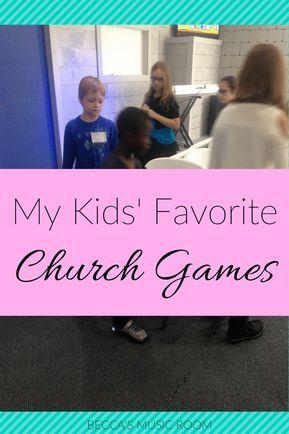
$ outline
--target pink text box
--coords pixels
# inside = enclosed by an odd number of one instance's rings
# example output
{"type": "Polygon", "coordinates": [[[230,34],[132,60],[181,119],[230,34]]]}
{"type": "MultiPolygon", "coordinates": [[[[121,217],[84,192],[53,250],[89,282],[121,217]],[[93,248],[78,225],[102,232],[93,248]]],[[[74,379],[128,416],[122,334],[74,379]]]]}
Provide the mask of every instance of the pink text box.
{"type": "Polygon", "coordinates": [[[0,175],[2,189],[0,201],[1,266],[1,294],[0,315],[289,315],[288,274],[289,171],[285,170],[94,170],[1,170],[0,175]]]}

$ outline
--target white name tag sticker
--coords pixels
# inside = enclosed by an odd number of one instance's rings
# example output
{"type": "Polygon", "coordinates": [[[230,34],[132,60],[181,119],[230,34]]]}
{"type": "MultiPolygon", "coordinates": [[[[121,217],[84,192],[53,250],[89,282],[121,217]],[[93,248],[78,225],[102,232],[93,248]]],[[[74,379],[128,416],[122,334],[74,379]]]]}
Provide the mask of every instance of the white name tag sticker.
{"type": "Polygon", "coordinates": [[[91,140],[93,144],[96,143],[105,143],[107,140],[107,136],[105,131],[103,132],[91,132],[91,140]]]}

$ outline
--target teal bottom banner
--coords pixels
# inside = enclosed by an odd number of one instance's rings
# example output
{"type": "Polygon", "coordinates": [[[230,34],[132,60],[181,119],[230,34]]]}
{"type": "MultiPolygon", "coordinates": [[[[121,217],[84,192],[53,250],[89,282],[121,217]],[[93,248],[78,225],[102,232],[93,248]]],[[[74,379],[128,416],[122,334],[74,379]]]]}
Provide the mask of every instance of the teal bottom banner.
{"type": "Polygon", "coordinates": [[[190,433],[239,434],[284,434],[289,432],[289,417],[287,412],[1,412],[0,417],[0,433],[27,433],[31,434],[44,433],[72,433],[138,433],[190,433]]]}

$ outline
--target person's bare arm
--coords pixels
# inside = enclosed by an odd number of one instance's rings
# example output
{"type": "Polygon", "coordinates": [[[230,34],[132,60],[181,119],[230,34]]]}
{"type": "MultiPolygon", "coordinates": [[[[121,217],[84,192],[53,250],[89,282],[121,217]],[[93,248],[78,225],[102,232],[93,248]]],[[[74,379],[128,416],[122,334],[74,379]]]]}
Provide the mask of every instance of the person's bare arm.
{"type": "Polygon", "coordinates": [[[282,111],[278,120],[279,121],[279,125],[282,133],[285,137],[288,137],[288,118],[285,112],[282,111]]]}
{"type": "MultiPolygon", "coordinates": [[[[285,141],[285,144],[281,146],[281,145],[275,147],[274,157],[275,163],[275,167],[278,168],[288,168],[288,145],[285,141]]],[[[283,136],[288,139],[288,120],[287,116],[285,112],[282,112],[279,117],[278,121],[282,136],[283,136]]]]}

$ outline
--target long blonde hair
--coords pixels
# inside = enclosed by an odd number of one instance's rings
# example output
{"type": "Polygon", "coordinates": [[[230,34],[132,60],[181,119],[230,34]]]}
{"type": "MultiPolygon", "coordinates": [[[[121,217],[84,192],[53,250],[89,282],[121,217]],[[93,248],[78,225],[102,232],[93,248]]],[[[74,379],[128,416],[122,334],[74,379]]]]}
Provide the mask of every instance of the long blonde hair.
{"type": "Polygon", "coordinates": [[[248,54],[238,76],[238,85],[235,97],[233,102],[251,102],[267,104],[277,106],[287,113],[286,82],[286,74],[285,65],[280,52],[277,47],[271,44],[262,43],[254,46],[248,54]]]}
{"type": "MultiPolygon", "coordinates": [[[[161,69],[163,72],[164,76],[163,87],[161,96],[160,101],[161,105],[166,108],[169,104],[169,102],[173,95],[172,89],[172,85],[171,72],[168,65],[163,61],[158,61],[152,66],[151,71],[151,76],[156,70],[161,69]]],[[[152,85],[150,85],[149,89],[145,96],[145,103],[147,103],[149,98],[154,95],[154,91],[152,85]]]]}

